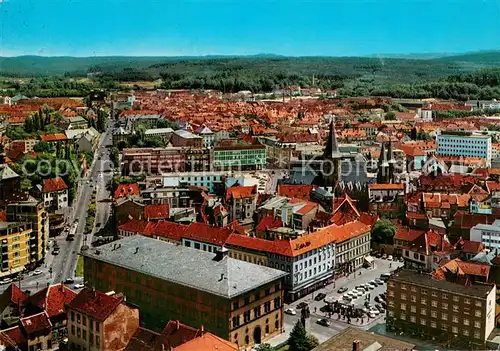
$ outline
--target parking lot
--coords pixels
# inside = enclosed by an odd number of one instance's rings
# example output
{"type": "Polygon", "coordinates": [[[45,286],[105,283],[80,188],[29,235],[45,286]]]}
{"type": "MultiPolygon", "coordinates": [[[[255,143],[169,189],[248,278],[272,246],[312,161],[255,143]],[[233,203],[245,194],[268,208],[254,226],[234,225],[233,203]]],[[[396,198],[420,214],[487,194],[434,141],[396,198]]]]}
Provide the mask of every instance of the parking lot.
{"type": "Polygon", "coordinates": [[[351,325],[359,327],[363,329],[368,329],[378,323],[383,323],[385,316],[385,310],[376,314],[373,309],[373,317],[370,317],[369,310],[365,305],[367,301],[371,307],[375,308],[377,304],[383,307],[380,299],[380,295],[386,293],[386,283],[380,284],[369,284],[370,281],[375,281],[375,279],[380,279],[382,275],[394,270],[404,263],[391,261],[384,259],[375,259],[373,268],[362,268],[347,277],[342,277],[336,280],[334,284],[331,284],[288,305],[285,305],[285,311],[292,308],[296,314],[285,314],[284,320],[285,328],[285,333],[272,339],[271,342],[274,345],[284,341],[288,338],[289,333],[295,324],[300,318],[300,304],[307,304],[310,311],[310,318],[306,324],[306,328],[319,339],[320,342],[324,341],[351,325]],[[337,313],[332,313],[327,310],[325,299],[332,306],[332,302],[339,301],[338,308],[340,304],[343,308],[368,309],[363,314],[362,318],[353,318],[349,321],[337,313]],[[349,301],[343,298],[344,295],[355,290],[365,284],[371,285],[374,289],[369,288],[364,293],[358,294],[349,301]],[[317,322],[323,319],[328,319],[328,326],[322,325],[317,322]],[[316,300],[318,294],[324,294],[326,298],[321,297],[321,299],[316,300]]]}

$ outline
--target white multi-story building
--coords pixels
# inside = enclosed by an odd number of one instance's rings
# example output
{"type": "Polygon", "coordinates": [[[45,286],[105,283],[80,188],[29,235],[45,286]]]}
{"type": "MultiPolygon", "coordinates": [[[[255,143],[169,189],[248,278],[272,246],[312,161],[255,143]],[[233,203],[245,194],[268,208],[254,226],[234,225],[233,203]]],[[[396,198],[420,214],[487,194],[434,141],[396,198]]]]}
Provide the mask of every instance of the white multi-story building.
{"type": "Polygon", "coordinates": [[[484,224],[478,224],[474,226],[470,229],[470,240],[483,243],[486,248],[491,250],[500,249],[500,220],[496,220],[492,225],[484,224]]]}
{"type": "Polygon", "coordinates": [[[176,173],[171,173],[162,175],[162,183],[163,187],[178,187],[184,185],[193,186],[197,186],[206,187],[209,192],[214,192],[215,188],[217,184],[222,184],[224,180],[228,173],[226,172],[180,172],[176,173]]]}
{"type": "Polygon", "coordinates": [[[68,207],[68,187],[62,178],[56,177],[57,178],[45,179],[43,180],[42,191],[44,206],[49,209],[58,210],[68,207]]]}
{"type": "Polygon", "coordinates": [[[203,147],[208,148],[212,147],[214,145],[215,141],[215,135],[207,126],[203,125],[199,129],[197,134],[202,137],[203,141],[203,147]]]}
{"type": "Polygon", "coordinates": [[[492,149],[491,136],[487,135],[476,134],[465,132],[443,132],[437,135],[437,155],[449,155],[461,157],[479,157],[487,159],[487,165],[491,165],[492,153],[492,149]]]}

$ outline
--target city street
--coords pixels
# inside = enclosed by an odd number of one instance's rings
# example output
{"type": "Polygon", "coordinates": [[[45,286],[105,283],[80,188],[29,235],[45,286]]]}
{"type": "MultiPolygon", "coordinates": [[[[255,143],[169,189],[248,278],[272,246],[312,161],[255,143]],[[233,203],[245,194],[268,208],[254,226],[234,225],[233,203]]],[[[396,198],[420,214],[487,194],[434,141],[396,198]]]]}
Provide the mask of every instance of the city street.
{"type": "MultiPolygon", "coordinates": [[[[328,298],[340,298],[343,294],[337,292],[338,288],[345,287],[350,291],[358,285],[363,284],[380,277],[381,274],[389,272],[404,264],[403,263],[379,259],[374,259],[374,268],[357,270],[356,274],[352,274],[348,277],[343,277],[338,279],[333,283],[302,298],[289,305],[284,305],[284,310],[292,308],[296,311],[296,315],[284,314],[284,333],[269,340],[268,343],[275,346],[287,340],[293,327],[300,318],[300,311],[296,306],[302,302],[308,304],[311,315],[309,319],[306,323],[306,329],[315,336],[322,342],[330,338],[343,330],[349,326],[357,326],[366,330],[379,323],[383,323],[385,317],[385,313],[381,313],[377,318],[368,320],[364,317],[364,324],[360,326],[361,322],[356,322],[356,319],[352,319],[350,325],[345,321],[337,319],[337,313],[330,319],[331,325],[327,327],[315,323],[320,319],[329,317],[319,309],[325,305],[323,300],[319,301],[313,300],[316,295],[323,292],[328,298]]],[[[373,307],[376,303],[373,299],[378,295],[386,291],[386,285],[385,283],[369,291],[370,297],[370,303],[373,307]]],[[[365,295],[351,302],[357,307],[361,307],[365,301],[365,295]]]]}
{"type": "MultiPolygon", "coordinates": [[[[97,193],[96,224],[101,223],[102,227],[106,222],[110,213],[110,204],[106,202],[100,202],[100,200],[109,199],[109,193],[106,189],[106,185],[112,176],[112,172],[102,172],[110,168],[109,161],[109,154],[106,146],[111,143],[112,133],[112,128],[110,123],[105,133],[102,134],[97,149],[95,153],[93,162],[90,166],[86,177],[82,177],[79,181],[76,199],[74,201],[68,216],[67,227],[76,222],[77,226],[75,237],[73,241],[67,241],[65,233],[49,240],[49,247],[44,265],[38,268],[42,273],[35,276],[32,271],[24,277],[21,281],[17,280],[16,282],[22,290],[29,290],[33,292],[43,288],[50,284],[63,281],[68,278],[74,279],[74,284],[82,283],[82,278],[75,278],[75,270],[78,258],[78,253],[85,241],[88,245],[92,240],[92,236],[95,230],[86,236],[86,240],[84,241],[84,232],[87,212],[92,192],[96,189],[97,193]],[[55,241],[60,249],[59,255],[53,255],[53,249],[55,241]],[[98,159],[101,153],[103,154],[100,160],[98,159]]],[[[0,285],[0,292],[4,291],[10,284],[0,285]]]]}

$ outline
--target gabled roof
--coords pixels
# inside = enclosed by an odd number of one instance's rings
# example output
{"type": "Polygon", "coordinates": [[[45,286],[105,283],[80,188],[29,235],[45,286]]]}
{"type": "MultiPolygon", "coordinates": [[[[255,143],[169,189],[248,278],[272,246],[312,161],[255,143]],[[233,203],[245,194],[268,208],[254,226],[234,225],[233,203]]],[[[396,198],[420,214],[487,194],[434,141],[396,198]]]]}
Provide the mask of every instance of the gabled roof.
{"type": "Polygon", "coordinates": [[[267,230],[268,229],[277,228],[283,226],[283,221],[279,218],[274,218],[271,216],[267,216],[263,218],[262,219],[256,227],[256,230],[262,232],[267,230]]]}
{"type": "Polygon", "coordinates": [[[39,335],[45,335],[51,332],[52,324],[46,312],[45,311],[38,314],[23,318],[21,318],[20,322],[29,339],[31,339],[39,335]]]}
{"type": "Polygon", "coordinates": [[[162,331],[160,336],[160,340],[165,347],[165,349],[175,348],[189,341],[202,335],[204,330],[200,329],[196,329],[190,326],[183,324],[177,320],[175,321],[169,321],[168,323],[162,331]]]}
{"type": "Polygon", "coordinates": [[[204,223],[192,222],[187,228],[182,235],[182,237],[219,246],[223,246],[233,231],[229,229],[218,227],[214,227],[204,223]]]}
{"type": "Polygon", "coordinates": [[[309,199],[310,201],[310,194],[313,189],[313,185],[278,185],[277,194],[278,196],[282,196],[292,198],[296,198],[308,201],[309,199]]]}
{"type": "Polygon", "coordinates": [[[40,140],[48,142],[57,141],[66,141],[67,139],[66,135],[63,133],[57,133],[53,134],[50,134],[40,135],[40,140]]]}
{"type": "Polygon", "coordinates": [[[237,185],[230,187],[226,189],[226,201],[230,200],[231,199],[239,199],[256,197],[257,193],[257,187],[256,185],[252,186],[241,186],[237,184],[237,185]]]}
{"type": "Polygon", "coordinates": [[[124,197],[133,195],[138,196],[140,195],[140,191],[139,186],[137,183],[133,183],[129,184],[119,184],[114,194],[114,199],[116,199],[124,197]]]}
{"type": "Polygon", "coordinates": [[[10,179],[19,178],[19,175],[12,170],[7,164],[0,164],[0,181],[2,181],[10,179]]]}
{"type": "Polygon", "coordinates": [[[210,333],[206,333],[201,336],[193,339],[179,346],[174,348],[173,351],[197,351],[201,350],[206,351],[235,351],[239,350],[238,345],[230,342],[210,333]]]}
{"type": "Polygon", "coordinates": [[[144,217],[146,220],[157,219],[166,219],[170,218],[170,214],[169,205],[167,204],[157,204],[155,205],[148,205],[144,206],[144,217]]]}
{"type": "Polygon", "coordinates": [[[420,230],[410,229],[406,227],[399,227],[396,232],[393,238],[393,239],[412,242],[425,233],[425,231],[424,230],[420,230]]]}
{"type": "Polygon", "coordinates": [[[91,288],[85,288],[78,293],[78,294],[68,305],[69,308],[102,322],[106,320],[124,300],[123,296],[115,296],[109,295],[91,288]]]}
{"type": "Polygon", "coordinates": [[[14,349],[23,345],[27,345],[28,340],[27,339],[21,328],[18,324],[17,326],[7,329],[2,330],[0,334],[0,344],[11,348],[8,349],[14,349]]]}
{"type": "Polygon", "coordinates": [[[55,177],[57,178],[43,179],[43,184],[42,189],[43,193],[50,193],[59,191],[66,190],[69,188],[61,177],[55,177]]]}
{"type": "Polygon", "coordinates": [[[33,295],[29,296],[25,301],[25,305],[31,304],[36,307],[41,311],[45,310],[50,318],[56,316],[66,313],[65,309],[65,305],[70,302],[76,297],[76,293],[61,283],[53,285],[39,291],[33,295]]]}
{"type": "Polygon", "coordinates": [[[3,311],[9,304],[14,305],[21,306],[27,298],[27,296],[16,284],[12,283],[0,296],[0,310],[3,311]]]}

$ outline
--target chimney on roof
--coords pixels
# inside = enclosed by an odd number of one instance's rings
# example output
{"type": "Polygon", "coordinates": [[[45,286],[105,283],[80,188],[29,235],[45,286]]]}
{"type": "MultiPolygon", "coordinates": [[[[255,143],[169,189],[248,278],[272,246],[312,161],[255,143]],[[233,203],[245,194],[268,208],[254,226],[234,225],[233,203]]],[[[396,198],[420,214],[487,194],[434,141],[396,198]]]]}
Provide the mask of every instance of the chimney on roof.
{"type": "Polygon", "coordinates": [[[200,330],[202,335],[203,335],[205,330],[204,331],[204,327],[205,326],[201,325],[200,330]]]}
{"type": "Polygon", "coordinates": [[[179,320],[176,320],[176,330],[179,330],[180,328],[180,324],[179,320]]]}
{"type": "Polygon", "coordinates": [[[229,251],[227,248],[223,247],[220,247],[222,248],[216,250],[216,254],[213,260],[218,262],[219,261],[223,260],[226,256],[227,257],[229,251]]]}
{"type": "Polygon", "coordinates": [[[358,340],[354,340],[353,342],[352,351],[360,351],[360,341],[358,340]]]}

